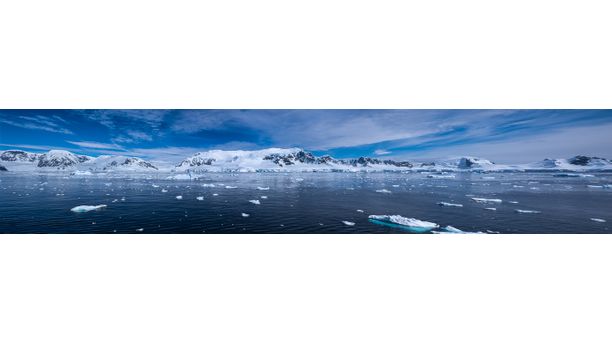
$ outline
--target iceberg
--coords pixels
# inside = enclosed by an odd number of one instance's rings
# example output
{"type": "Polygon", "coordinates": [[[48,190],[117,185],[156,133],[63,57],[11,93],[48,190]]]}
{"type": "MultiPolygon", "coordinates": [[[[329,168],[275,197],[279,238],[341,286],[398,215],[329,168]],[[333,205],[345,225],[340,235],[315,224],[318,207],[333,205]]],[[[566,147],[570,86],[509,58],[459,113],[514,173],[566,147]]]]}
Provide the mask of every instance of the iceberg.
{"type": "Polygon", "coordinates": [[[375,192],[380,193],[392,193],[392,192],[386,189],[378,189],[380,190],[375,190],[375,192]]]}
{"type": "Polygon", "coordinates": [[[182,200],[183,198],[183,196],[179,195],[180,196],[176,196],[177,201],[178,200],[182,200]]]}
{"type": "Polygon", "coordinates": [[[604,223],[606,222],[606,220],[598,218],[590,218],[590,220],[595,222],[604,223]]]}
{"type": "Polygon", "coordinates": [[[262,203],[258,200],[249,200],[249,202],[256,205],[260,205],[262,203]]]}
{"type": "Polygon", "coordinates": [[[235,189],[238,187],[234,186],[230,186],[228,185],[224,187],[227,189],[235,189]]]}
{"type": "Polygon", "coordinates": [[[241,216],[244,217],[248,217],[251,215],[247,213],[241,213],[241,216]]]}
{"type": "Polygon", "coordinates": [[[269,197],[267,196],[260,196],[261,199],[266,199],[269,197]]]}
{"type": "Polygon", "coordinates": [[[494,207],[488,207],[483,209],[485,209],[486,210],[494,211],[498,210],[494,207]]]}
{"type": "Polygon", "coordinates": [[[453,179],[457,176],[456,175],[452,174],[441,174],[439,175],[433,174],[429,175],[428,174],[427,178],[436,179],[453,179]]]}
{"type": "Polygon", "coordinates": [[[199,196],[195,198],[199,201],[203,201],[204,199],[204,197],[203,196],[199,196]]]}
{"type": "Polygon", "coordinates": [[[77,206],[71,209],[69,209],[73,212],[80,213],[87,212],[100,209],[105,208],[108,206],[104,204],[100,204],[102,205],[83,205],[77,206]]]}
{"type": "Polygon", "coordinates": [[[169,191],[165,189],[162,189],[161,191],[162,193],[166,193],[169,191]]]}
{"type": "Polygon", "coordinates": [[[587,185],[588,188],[595,188],[602,189],[605,187],[602,185],[587,185]]]}
{"type": "Polygon", "coordinates": [[[268,187],[257,187],[257,190],[260,190],[265,191],[271,189],[268,187]]]}
{"type": "Polygon", "coordinates": [[[355,210],[360,213],[364,213],[364,211],[360,209],[355,210]]]}
{"type": "Polygon", "coordinates": [[[533,214],[537,214],[541,213],[541,211],[531,210],[525,210],[519,209],[515,209],[515,212],[518,213],[533,214]]]}
{"type": "Polygon", "coordinates": [[[355,224],[354,222],[346,221],[342,221],[342,223],[348,226],[354,226],[355,224]]]}
{"type": "Polygon", "coordinates": [[[437,202],[439,203],[435,203],[440,206],[453,207],[463,207],[463,205],[461,204],[457,204],[445,202],[437,202]]]}
{"type": "Polygon", "coordinates": [[[410,218],[404,217],[400,215],[369,215],[369,221],[375,224],[397,228],[404,229],[413,232],[422,233],[429,232],[435,228],[439,228],[438,224],[431,222],[419,220],[414,218],[410,218]]]}
{"type": "Polygon", "coordinates": [[[471,199],[478,203],[502,203],[502,200],[500,199],[495,199],[481,198],[477,198],[473,197],[471,199]]]}
{"type": "Polygon", "coordinates": [[[92,172],[88,171],[82,171],[79,170],[72,172],[71,175],[79,176],[80,175],[89,176],[93,175],[92,172]]]}
{"type": "Polygon", "coordinates": [[[215,184],[210,184],[204,183],[206,184],[202,184],[202,187],[214,188],[215,186],[215,184]]]}

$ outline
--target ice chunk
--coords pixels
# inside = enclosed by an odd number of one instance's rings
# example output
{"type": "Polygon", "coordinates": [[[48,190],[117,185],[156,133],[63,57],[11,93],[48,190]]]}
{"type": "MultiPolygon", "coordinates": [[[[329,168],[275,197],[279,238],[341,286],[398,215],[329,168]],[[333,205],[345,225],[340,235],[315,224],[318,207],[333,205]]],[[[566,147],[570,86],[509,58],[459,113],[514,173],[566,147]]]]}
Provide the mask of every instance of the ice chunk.
{"type": "Polygon", "coordinates": [[[508,201],[509,203],[513,204],[517,204],[520,202],[516,201],[508,201]]]}
{"type": "Polygon", "coordinates": [[[202,184],[202,187],[206,187],[211,188],[215,187],[215,184],[210,184],[204,183],[206,184],[202,184]]]}
{"type": "Polygon", "coordinates": [[[525,210],[519,209],[515,209],[515,212],[518,213],[534,214],[538,214],[542,212],[541,211],[531,210],[525,210]]]}
{"type": "Polygon", "coordinates": [[[392,185],[392,187],[397,188],[401,187],[399,186],[401,185],[392,185]]]}
{"type": "Polygon", "coordinates": [[[462,204],[458,204],[445,202],[437,202],[439,203],[435,203],[440,206],[455,207],[463,207],[463,205],[462,204]]]}
{"type": "Polygon", "coordinates": [[[165,189],[162,189],[161,191],[162,193],[166,193],[169,191],[165,189]]]}
{"type": "Polygon", "coordinates": [[[183,196],[179,195],[180,196],[176,196],[177,201],[178,200],[182,200],[183,198],[183,196]]]}
{"type": "Polygon", "coordinates": [[[139,228],[135,230],[138,232],[143,232],[144,230],[144,228],[139,228]]]}
{"type": "Polygon", "coordinates": [[[302,178],[295,178],[295,181],[300,182],[305,180],[302,178]]]}
{"type": "Polygon", "coordinates": [[[360,213],[364,213],[364,211],[360,209],[355,210],[360,213]]]}
{"type": "Polygon", "coordinates": [[[591,221],[602,223],[605,223],[606,221],[605,219],[595,218],[590,218],[591,221]]]}
{"type": "Polygon", "coordinates": [[[161,186],[154,184],[152,184],[152,187],[154,188],[158,188],[161,186]]]}
{"type": "Polygon", "coordinates": [[[100,204],[102,205],[83,205],[77,206],[71,209],[69,209],[73,212],[80,213],[87,212],[100,209],[105,208],[108,206],[104,204],[100,204]]]}
{"type": "Polygon", "coordinates": [[[594,177],[594,175],[589,174],[585,174],[567,173],[556,173],[558,174],[553,174],[554,177],[575,177],[573,178],[580,177],[584,178],[589,177],[594,177]]]}
{"type": "Polygon", "coordinates": [[[348,226],[354,226],[355,224],[354,222],[346,221],[342,221],[342,223],[348,226]]]}
{"type": "Polygon", "coordinates": [[[431,174],[433,175],[428,175],[427,178],[436,179],[454,179],[456,176],[453,174],[439,174],[441,175],[431,174]]]}
{"type": "Polygon", "coordinates": [[[500,199],[495,199],[481,198],[477,198],[473,197],[471,199],[478,203],[502,203],[502,200],[500,199]]]}
{"type": "Polygon", "coordinates": [[[260,190],[265,191],[271,189],[268,187],[257,187],[257,190],[260,190]]]}
{"type": "Polygon", "coordinates": [[[588,188],[604,188],[604,186],[602,185],[587,185],[588,188]]]}
{"type": "Polygon", "coordinates": [[[445,231],[453,233],[465,233],[465,232],[457,228],[450,225],[448,225],[442,229],[446,230],[445,231]]]}
{"type": "Polygon", "coordinates": [[[266,199],[269,197],[267,196],[260,196],[261,199],[266,199]]]}
{"type": "Polygon", "coordinates": [[[241,216],[244,217],[248,217],[251,215],[247,213],[241,213],[241,216]]]}
{"type": "Polygon", "coordinates": [[[80,176],[78,175],[83,175],[88,176],[92,175],[92,172],[88,171],[81,171],[77,170],[77,171],[72,172],[71,175],[80,176]]]}
{"type": "Polygon", "coordinates": [[[199,201],[203,201],[204,199],[204,197],[203,196],[199,196],[195,198],[199,201]]]}
{"type": "Polygon", "coordinates": [[[386,189],[378,189],[380,190],[375,190],[375,192],[380,193],[392,193],[392,192],[386,189]]]}
{"type": "Polygon", "coordinates": [[[405,229],[410,231],[417,232],[421,233],[428,232],[436,228],[440,228],[438,224],[432,222],[424,221],[413,218],[407,218],[400,215],[369,215],[369,221],[376,224],[397,228],[405,229]]]}
{"type": "Polygon", "coordinates": [[[213,196],[218,196],[218,194],[217,193],[213,193],[213,196]]]}
{"type": "Polygon", "coordinates": [[[494,207],[488,207],[483,209],[485,209],[486,210],[494,211],[498,210],[494,207]]]}
{"type": "Polygon", "coordinates": [[[235,189],[238,187],[234,186],[230,186],[228,185],[224,187],[227,189],[235,189]]]}
{"type": "Polygon", "coordinates": [[[249,202],[256,205],[260,205],[261,204],[259,200],[249,200],[249,202]]]}

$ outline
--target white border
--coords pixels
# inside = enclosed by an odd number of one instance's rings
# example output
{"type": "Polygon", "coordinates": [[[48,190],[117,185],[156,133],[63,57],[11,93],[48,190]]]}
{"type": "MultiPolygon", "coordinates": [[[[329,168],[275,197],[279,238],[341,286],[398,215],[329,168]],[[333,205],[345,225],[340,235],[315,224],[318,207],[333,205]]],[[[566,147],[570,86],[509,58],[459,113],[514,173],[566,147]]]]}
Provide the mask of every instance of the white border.
{"type": "MultiPolygon", "coordinates": [[[[612,284],[608,272],[612,255],[611,236],[538,235],[520,236],[458,236],[342,235],[216,236],[0,235],[0,343],[374,343],[610,343],[609,318],[612,284]]],[[[73,1],[0,1],[0,108],[611,108],[612,67],[610,5],[608,1],[403,1],[137,1],[133,0],[73,1]]]]}

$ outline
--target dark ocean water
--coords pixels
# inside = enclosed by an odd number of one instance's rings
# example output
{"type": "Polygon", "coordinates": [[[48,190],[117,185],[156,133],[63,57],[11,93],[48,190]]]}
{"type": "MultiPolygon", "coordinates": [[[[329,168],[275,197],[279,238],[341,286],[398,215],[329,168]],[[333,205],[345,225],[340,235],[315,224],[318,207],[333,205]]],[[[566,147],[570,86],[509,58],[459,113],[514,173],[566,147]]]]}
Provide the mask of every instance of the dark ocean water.
{"type": "Polygon", "coordinates": [[[325,233],[411,233],[405,229],[382,226],[368,221],[368,215],[399,215],[456,227],[466,232],[509,233],[612,233],[612,189],[586,186],[612,184],[612,174],[596,174],[592,177],[554,177],[552,173],[457,173],[455,179],[432,179],[421,173],[287,173],[206,174],[195,180],[182,181],[166,180],[165,176],[115,177],[47,175],[22,176],[4,172],[0,177],[0,233],[325,233]],[[104,209],[83,213],[74,213],[69,210],[75,206],[106,204],[104,209]],[[470,197],[497,198],[504,200],[501,204],[479,204],[470,197]],[[437,202],[459,203],[464,207],[440,207],[437,202]],[[541,211],[537,214],[517,213],[516,209],[541,211]],[[606,223],[594,222],[591,218],[606,219],[606,223]],[[355,226],[348,226],[342,221],[354,222],[355,226]],[[248,200],[259,200],[261,204],[252,204],[248,200]],[[375,192],[384,188],[392,193],[375,192]],[[496,207],[496,211],[484,210],[488,207],[496,207]],[[258,186],[270,190],[257,190],[258,186]],[[202,184],[216,184],[211,187],[202,184]]]}

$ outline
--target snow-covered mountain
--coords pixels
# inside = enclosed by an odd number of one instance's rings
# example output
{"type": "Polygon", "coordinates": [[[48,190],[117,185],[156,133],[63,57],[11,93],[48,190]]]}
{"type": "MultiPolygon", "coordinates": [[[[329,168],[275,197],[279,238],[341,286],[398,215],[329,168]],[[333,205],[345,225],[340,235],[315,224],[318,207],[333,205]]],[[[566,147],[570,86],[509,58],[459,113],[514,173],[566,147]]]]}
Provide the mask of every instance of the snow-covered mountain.
{"type": "Polygon", "coordinates": [[[179,163],[176,167],[175,171],[206,172],[243,172],[274,171],[278,172],[287,171],[352,171],[379,171],[409,169],[413,165],[408,162],[398,162],[391,160],[381,160],[373,158],[363,157],[348,160],[336,159],[328,155],[317,157],[311,153],[298,148],[284,149],[276,148],[251,151],[230,151],[214,150],[197,153],[179,163]]]}
{"type": "Polygon", "coordinates": [[[52,150],[46,153],[33,153],[16,150],[4,151],[0,153],[0,160],[9,171],[24,172],[30,172],[39,171],[43,172],[58,171],[92,171],[97,172],[108,171],[142,171],[157,170],[157,167],[146,161],[138,158],[119,156],[102,156],[95,158],[83,155],[78,155],[68,151],[62,150],[52,150]]]}
{"type": "Polygon", "coordinates": [[[102,155],[96,158],[60,150],[52,150],[46,153],[33,153],[16,150],[0,151],[0,171],[19,172],[56,172],[69,171],[75,174],[94,173],[170,172],[179,173],[224,172],[307,172],[311,171],[326,172],[433,171],[464,171],[487,172],[522,171],[612,171],[612,161],[602,158],[579,155],[568,159],[546,159],[533,163],[513,165],[497,164],[486,159],[468,156],[447,160],[421,163],[405,161],[385,160],[367,157],[361,157],[354,159],[337,159],[328,155],[318,156],[299,148],[272,148],[260,150],[247,151],[239,150],[232,151],[216,150],[199,152],[181,162],[173,168],[162,162],[152,163],[143,159],[134,157],[102,155]]]}
{"type": "Polygon", "coordinates": [[[156,171],[159,169],[151,163],[142,159],[134,157],[104,155],[89,160],[79,166],[79,170],[86,170],[98,172],[103,171],[156,171]]]}

